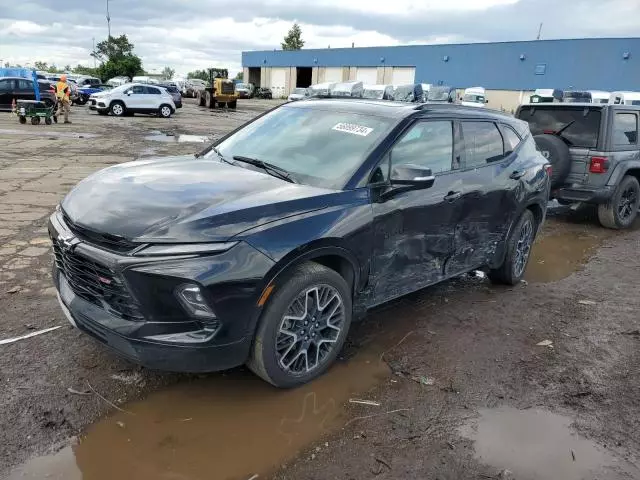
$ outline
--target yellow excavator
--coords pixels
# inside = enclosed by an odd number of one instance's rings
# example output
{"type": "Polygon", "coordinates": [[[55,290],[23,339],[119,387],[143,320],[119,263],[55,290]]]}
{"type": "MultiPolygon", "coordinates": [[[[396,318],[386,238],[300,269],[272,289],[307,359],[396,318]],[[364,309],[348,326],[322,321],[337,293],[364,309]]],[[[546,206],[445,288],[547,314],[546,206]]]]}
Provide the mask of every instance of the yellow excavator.
{"type": "Polygon", "coordinates": [[[235,83],[228,79],[228,69],[209,68],[209,82],[208,86],[202,89],[197,92],[198,104],[203,107],[216,108],[216,106],[222,107],[226,106],[231,109],[236,109],[239,96],[235,89],[235,83]]]}

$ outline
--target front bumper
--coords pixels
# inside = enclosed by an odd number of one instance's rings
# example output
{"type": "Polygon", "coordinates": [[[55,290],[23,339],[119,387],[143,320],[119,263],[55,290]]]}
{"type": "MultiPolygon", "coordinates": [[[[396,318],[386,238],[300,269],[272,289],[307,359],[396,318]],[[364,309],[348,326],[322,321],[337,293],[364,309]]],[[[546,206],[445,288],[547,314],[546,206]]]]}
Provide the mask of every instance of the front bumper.
{"type": "Polygon", "coordinates": [[[187,255],[153,258],[137,257],[110,251],[87,242],[68,227],[59,211],[50,216],[49,233],[54,243],[55,262],[53,268],[53,276],[63,310],[77,328],[130,360],[150,368],[169,371],[192,372],[205,372],[227,369],[243,364],[248,357],[254,331],[260,312],[257,301],[264,287],[263,279],[274,263],[266,256],[244,243],[218,255],[187,255]],[[202,322],[189,316],[177,301],[174,293],[176,285],[194,283],[200,286],[217,318],[211,321],[202,322]],[[102,285],[108,285],[99,296],[94,294],[102,285]],[[119,289],[117,298],[111,292],[119,289]],[[247,265],[252,265],[251,272],[247,271],[247,265]]]}
{"type": "Polygon", "coordinates": [[[596,204],[600,204],[608,202],[614,192],[614,188],[608,186],[595,188],[566,186],[551,191],[551,198],[573,202],[580,202],[596,204]]]}
{"type": "Polygon", "coordinates": [[[89,109],[92,110],[106,111],[108,110],[108,106],[104,100],[100,100],[92,99],[90,98],[88,101],[89,109]]]}

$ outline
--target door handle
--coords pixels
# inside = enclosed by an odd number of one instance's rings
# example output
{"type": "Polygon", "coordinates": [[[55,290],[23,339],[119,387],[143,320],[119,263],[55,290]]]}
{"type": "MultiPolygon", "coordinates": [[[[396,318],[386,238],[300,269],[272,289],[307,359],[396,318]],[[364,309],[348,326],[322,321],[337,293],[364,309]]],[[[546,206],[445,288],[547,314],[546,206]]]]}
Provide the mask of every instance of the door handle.
{"type": "Polygon", "coordinates": [[[462,196],[462,192],[458,191],[454,192],[455,191],[450,191],[443,199],[449,202],[453,202],[460,198],[462,196]]]}
{"type": "Polygon", "coordinates": [[[526,173],[526,171],[522,170],[515,170],[517,171],[512,172],[509,177],[511,179],[518,180],[523,177],[526,173]]]}

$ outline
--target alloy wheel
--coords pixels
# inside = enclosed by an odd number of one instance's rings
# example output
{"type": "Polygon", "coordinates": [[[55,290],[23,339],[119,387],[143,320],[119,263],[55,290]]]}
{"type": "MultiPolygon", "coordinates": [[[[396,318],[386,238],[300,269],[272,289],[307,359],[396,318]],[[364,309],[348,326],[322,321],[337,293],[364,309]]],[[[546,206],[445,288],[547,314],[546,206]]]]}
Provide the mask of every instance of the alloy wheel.
{"type": "Polygon", "coordinates": [[[520,234],[516,246],[514,266],[514,277],[520,277],[523,273],[525,268],[530,254],[533,237],[533,223],[528,219],[521,227],[520,234]]]}
{"type": "Polygon", "coordinates": [[[307,289],[299,294],[290,304],[280,324],[276,340],[276,354],[279,365],[286,372],[293,375],[305,375],[321,366],[335,347],[345,322],[345,314],[344,303],[337,289],[328,285],[319,285],[307,289]]]}
{"type": "Polygon", "coordinates": [[[623,191],[618,204],[618,212],[619,216],[622,220],[626,220],[630,218],[634,212],[634,211],[638,209],[638,200],[639,200],[637,192],[633,185],[632,185],[623,191]]]}
{"type": "Polygon", "coordinates": [[[112,108],[112,113],[117,116],[123,115],[124,111],[123,107],[119,104],[115,104],[112,108]]]}
{"type": "Polygon", "coordinates": [[[165,106],[161,108],[161,115],[164,117],[169,117],[171,113],[171,111],[169,107],[165,106]]]}

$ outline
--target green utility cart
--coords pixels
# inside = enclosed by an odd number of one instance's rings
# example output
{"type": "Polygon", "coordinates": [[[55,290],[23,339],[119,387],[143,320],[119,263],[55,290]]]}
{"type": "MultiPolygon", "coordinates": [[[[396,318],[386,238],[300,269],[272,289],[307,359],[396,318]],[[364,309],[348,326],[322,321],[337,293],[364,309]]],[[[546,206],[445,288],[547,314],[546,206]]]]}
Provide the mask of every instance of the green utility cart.
{"type": "Polygon", "coordinates": [[[48,107],[43,101],[29,100],[18,100],[16,106],[16,111],[20,123],[24,125],[29,117],[32,125],[39,125],[42,118],[44,121],[47,125],[51,125],[55,110],[55,105],[48,107]]]}

